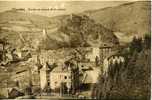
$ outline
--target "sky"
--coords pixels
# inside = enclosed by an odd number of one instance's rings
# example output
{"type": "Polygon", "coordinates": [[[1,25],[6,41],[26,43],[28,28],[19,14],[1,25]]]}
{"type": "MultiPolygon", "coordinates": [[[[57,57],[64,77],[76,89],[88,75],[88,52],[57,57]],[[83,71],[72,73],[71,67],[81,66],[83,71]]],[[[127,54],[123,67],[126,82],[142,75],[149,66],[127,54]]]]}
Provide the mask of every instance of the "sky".
{"type": "Polygon", "coordinates": [[[116,6],[127,2],[129,1],[54,1],[56,0],[52,1],[46,1],[48,0],[40,1],[34,1],[36,0],[28,1],[13,1],[9,0],[11,1],[0,1],[0,12],[2,12],[7,10],[11,10],[13,8],[17,9],[24,8],[26,12],[31,13],[39,14],[45,16],[49,16],[49,17],[61,15],[73,13],[77,13],[82,12],[88,10],[92,10],[99,9],[107,7],[116,6]],[[29,8],[32,9],[53,9],[55,8],[59,9],[63,9],[61,10],[51,10],[47,11],[41,10],[29,10],[29,8]]]}

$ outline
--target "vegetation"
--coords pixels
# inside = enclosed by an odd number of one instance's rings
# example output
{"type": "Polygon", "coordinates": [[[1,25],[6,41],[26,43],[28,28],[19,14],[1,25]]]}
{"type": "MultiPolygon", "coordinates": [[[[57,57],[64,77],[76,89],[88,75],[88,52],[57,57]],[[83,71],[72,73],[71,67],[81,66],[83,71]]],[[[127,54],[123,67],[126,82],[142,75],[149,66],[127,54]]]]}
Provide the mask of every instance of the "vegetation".
{"type": "Polygon", "coordinates": [[[96,97],[98,99],[116,99],[114,100],[121,99],[125,100],[123,99],[129,100],[131,99],[136,100],[134,99],[149,100],[150,98],[150,65],[151,60],[150,47],[150,35],[145,35],[145,36],[142,42],[141,39],[142,38],[136,39],[134,38],[132,42],[129,45],[129,51],[125,53],[128,54],[124,56],[127,58],[127,59],[125,64],[123,64],[117,65],[119,64],[111,65],[109,66],[108,75],[107,77],[101,75],[97,84],[94,88],[93,90],[92,97],[96,97]]]}
{"type": "Polygon", "coordinates": [[[5,48],[8,43],[7,39],[5,38],[1,38],[0,41],[1,46],[0,44],[1,48],[0,46],[0,62],[5,60],[6,59],[5,52],[6,54],[6,49],[5,48]]]}
{"type": "Polygon", "coordinates": [[[142,49],[142,38],[140,38],[134,37],[131,43],[130,44],[130,48],[129,46],[131,54],[135,52],[135,51],[140,52],[142,49]]]}
{"type": "Polygon", "coordinates": [[[70,17],[65,20],[63,20],[61,25],[59,29],[59,31],[60,31],[69,36],[70,38],[70,45],[71,47],[80,46],[84,47],[92,45],[94,45],[94,43],[101,45],[100,43],[109,43],[118,44],[118,40],[116,36],[113,34],[111,30],[107,29],[100,24],[98,24],[93,20],[88,17],[89,16],[83,15],[76,15],[72,14],[70,17]]]}

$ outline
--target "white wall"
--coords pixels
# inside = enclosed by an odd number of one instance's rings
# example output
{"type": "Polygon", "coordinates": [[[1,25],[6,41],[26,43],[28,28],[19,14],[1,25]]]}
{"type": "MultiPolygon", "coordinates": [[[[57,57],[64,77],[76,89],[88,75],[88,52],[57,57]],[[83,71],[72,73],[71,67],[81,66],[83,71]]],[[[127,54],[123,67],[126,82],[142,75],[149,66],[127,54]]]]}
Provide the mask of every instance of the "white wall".
{"type": "Polygon", "coordinates": [[[124,57],[120,56],[115,56],[113,57],[112,57],[108,59],[109,58],[104,59],[103,68],[103,74],[106,74],[108,72],[108,68],[111,61],[113,65],[114,64],[117,62],[118,64],[122,63],[126,62],[125,61],[124,57]]]}
{"type": "Polygon", "coordinates": [[[42,68],[40,71],[40,85],[41,89],[44,89],[47,84],[47,75],[46,70],[42,68]]]}
{"type": "Polygon", "coordinates": [[[109,61],[106,59],[104,59],[103,64],[103,74],[107,73],[109,65],[109,61]]]}
{"type": "Polygon", "coordinates": [[[71,83],[71,79],[72,77],[70,72],[51,72],[50,75],[50,85],[51,89],[59,88],[60,87],[62,82],[71,83]],[[65,79],[65,75],[67,78],[68,79],[65,79]]]}
{"type": "Polygon", "coordinates": [[[24,88],[29,85],[29,77],[30,79],[29,71],[24,71],[26,72],[22,72],[17,74],[15,73],[16,74],[12,76],[12,79],[14,79],[14,81],[18,81],[19,82],[19,86],[20,88],[24,88]]]}
{"type": "Polygon", "coordinates": [[[98,48],[92,48],[92,52],[91,52],[87,55],[86,56],[87,59],[90,59],[91,62],[95,62],[96,56],[99,57],[100,55],[100,49],[98,48]]]}

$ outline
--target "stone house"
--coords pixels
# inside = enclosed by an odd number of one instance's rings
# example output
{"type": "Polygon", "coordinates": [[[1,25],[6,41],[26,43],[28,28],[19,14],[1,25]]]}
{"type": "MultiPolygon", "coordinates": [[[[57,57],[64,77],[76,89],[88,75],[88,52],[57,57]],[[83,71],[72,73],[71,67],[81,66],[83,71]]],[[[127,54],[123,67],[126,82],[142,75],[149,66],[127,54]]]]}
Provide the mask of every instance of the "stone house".
{"type": "Polygon", "coordinates": [[[103,74],[106,75],[108,71],[109,65],[113,64],[113,65],[117,63],[118,64],[124,63],[125,62],[125,58],[123,56],[119,55],[112,55],[104,59],[103,64],[103,74]]]}
{"type": "Polygon", "coordinates": [[[11,80],[12,78],[14,82],[15,81],[18,87],[23,90],[24,89],[31,84],[32,84],[32,71],[30,70],[32,70],[30,66],[30,65],[25,62],[20,62],[16,63],[10,64],[10,67],[14,68],[12,69],[13,71],[11,78],[11,80]]]}
{"type": "Polygon", "coordinates": [[[49,76],[50,78],[49,74],[51,69],[50,69],[46,63],[45,62],[45,66],[44,64],[43,66],[40,70],[40,75],[39,73],[40,77],[40,87],[43,91],[44,88],[46,88],[46,86],[49,86],[50,82],[49,76]]]}
{"type": "Polygon", "coordinates": [[[100,57],[100,48],[96,47],[90,47],[92,48],[87,48],[89,49],[87,54],[86,55],[86,59],[89,59],[90,62],[95,62],[96,57],[100,58],[98,57],[100,57]]]}
{"type": "Polygon", "coordinates": [[[117,48],[112,46],[108,46],[104,45],[105,46],[95,47],[88,47],[87,50],[88,52],[86,54],[86,59],[87,59],[91,62],[96,62],[98,59],[98,64],[103,64],[103,60],[107,57],[117,52],[117,48]]]}
{"type": "Polygon", "coordinates": [[[66,68],[61,67],[57,67],[53,69],[50,74],[50,85],[51,89],[61,88],[59,87],[61,87],[61,83],[65,83],[68,89],[71,89],[72,85],[72,79],[73,75],[72,77],[72,71],[70,67],[66,68]]]}
{"type": "Polygon", "coordinates": [[[30,82],[30,79],[29,78],[31,77],[28,70],[26,69],[21,69],[23,70],[19,70],[14,73],[16,74],[12,76],[12,77],[16,83],[17,83],[19,88],[23,89],[27,87],[25,86],[28,86],[30,82]]]}
{"type": "Polygon", "coordinates": [[[63,84],[64,84],[67,89],[68,89],[67,92],[71,92],[71,90],[72,90],[76,91],[75,90],[78,86],[78,78],[80,77],[76,77],[79,75],[79,69],[77,68],[72,68],[69,64],[68,66],[62,63],[58,63],[57,65],[50,65],[46,63],[40,70],[40,86],[42,90],[46,88],[47,87],[48,87],[53,91],[55,92],[56,90],[60,90],[63,84]],[[77,83],[75,82],[77,79],[77,83]]]}
{"type": "MultiPolygon", "coordinates": [[[[5,82],[7,81],[3,81],[3,83],[0,87],[0,91],[1,89],[0,94],[0,95],[5,97],[8,98],[10,93],[11,92],[13,88],[17,88],[16,85],[17,84],[13,81],[12,81],[8,80],[10,81],[5,82]]],[[[3,99],[4,99],[4,98],[3,97],[3,99]]]]}

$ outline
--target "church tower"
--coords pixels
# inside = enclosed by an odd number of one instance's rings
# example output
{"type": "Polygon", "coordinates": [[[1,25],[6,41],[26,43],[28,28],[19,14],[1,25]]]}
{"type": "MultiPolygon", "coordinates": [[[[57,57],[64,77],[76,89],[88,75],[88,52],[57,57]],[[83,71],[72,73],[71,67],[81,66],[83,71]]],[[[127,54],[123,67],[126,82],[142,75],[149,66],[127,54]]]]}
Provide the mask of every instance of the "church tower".
{"type": "Polygon", "coordinates": [[[43,29],[43,33],[42,36],[44,40],[46,40],[47,34],[46,29],[43,29]]]}
{"type": "Polygon", "coordinates": [[[40,70],[40,86],[42,90],[47,86],[50,84],[48,84],[49,82],[49,74],[50,70],[49,72],[50,68],[49,70],[47,63],[46,65],[46,62],[40,70]]]}

